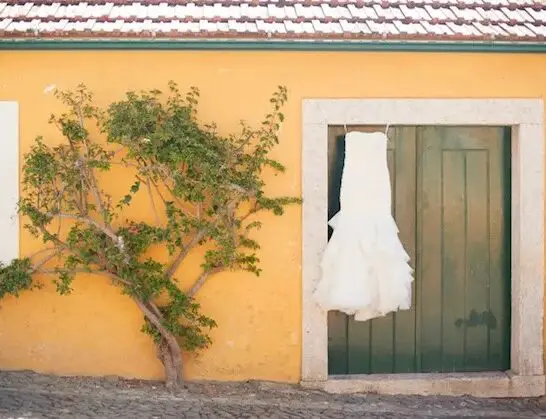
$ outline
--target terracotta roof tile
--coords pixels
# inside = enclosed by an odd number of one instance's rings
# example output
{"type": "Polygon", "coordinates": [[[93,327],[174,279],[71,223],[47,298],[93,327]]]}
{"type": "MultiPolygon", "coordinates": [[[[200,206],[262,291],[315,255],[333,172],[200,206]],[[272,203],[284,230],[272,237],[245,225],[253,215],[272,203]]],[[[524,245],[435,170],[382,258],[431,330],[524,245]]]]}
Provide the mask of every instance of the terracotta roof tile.
{"type": "Polygon", "coordinates": [[[27,37],[68,38],[95,37],[106,38],[119,36],[138,38],[153,36],[157,38],[219,38],[340,39],[347,38],[363,40],[381,38],[385,39],[424,40],[513,41],[546,42],[546,3],[542,0],[302,0],[98,0],[0,0],[0,37],[7,38],[27,37]]]}

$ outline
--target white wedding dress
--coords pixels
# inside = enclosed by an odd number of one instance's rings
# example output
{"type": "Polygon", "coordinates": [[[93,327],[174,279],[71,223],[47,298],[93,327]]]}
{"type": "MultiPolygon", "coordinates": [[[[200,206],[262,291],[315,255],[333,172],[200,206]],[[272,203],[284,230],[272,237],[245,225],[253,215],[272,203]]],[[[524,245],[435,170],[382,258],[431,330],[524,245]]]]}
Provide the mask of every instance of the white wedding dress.
{"type": "Polygon", "coordinates": [[[413,280],[413,271],[409,264],[409,257],[399,239],[397,226],[391,214],[391,191],[387,161],[387,136],[379,132],[372,133],[350,132],[345,137],[345,159],[340,192],[340,210],[328,223],[333,229],[333,234],[325,250],[321,264],[322,274],[314,294],[315,299],[324,310],[338,310],[354,316],[356,321],[365,321],[398,310],[409,309],[411,305],[411,284],[413,280]]]}

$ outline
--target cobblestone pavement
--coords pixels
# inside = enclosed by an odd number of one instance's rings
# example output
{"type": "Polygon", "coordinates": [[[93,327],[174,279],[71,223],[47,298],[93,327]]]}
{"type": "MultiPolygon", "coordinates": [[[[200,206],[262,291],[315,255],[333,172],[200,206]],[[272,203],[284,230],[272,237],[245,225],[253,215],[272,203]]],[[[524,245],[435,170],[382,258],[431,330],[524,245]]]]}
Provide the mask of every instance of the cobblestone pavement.
{"type": "Polygon", "coordinates": [[[0,418],[128,418],[132,419],[149,418],[352,418],[533,418],[546,417],[546,408],[536,399],[478,399],[467,397],[426,397],[359,395],[331,395],[319,391],[303,389],[297,386],[260,382],[230,383],[189,383],[187,389],[176,394],[170,393],[159,383],[115,379],[65,378],[48,376],[25,372],[0,372],[0,418]]]}

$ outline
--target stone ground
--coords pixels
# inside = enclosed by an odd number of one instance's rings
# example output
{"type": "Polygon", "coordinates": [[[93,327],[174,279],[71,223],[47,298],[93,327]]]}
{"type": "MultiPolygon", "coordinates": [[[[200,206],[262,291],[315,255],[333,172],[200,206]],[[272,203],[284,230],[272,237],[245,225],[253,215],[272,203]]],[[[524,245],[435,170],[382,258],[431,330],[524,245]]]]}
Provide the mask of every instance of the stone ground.
{"type": "Polygon", "coordinates": [[[0,418],[128,418],[132,419],[149,418],[378,418],[533,418],[546,417],[546,408],[538,399],[478,399],[467,397],[428,397],[357,395],[331,395],[319,391],[303,389],[297,386],[260,382],[228,383],[189,383],[186,390],[174,394],[169,392],[159,383],[111,378],[101,379],[74,377],[65,378],[34,374],[29,372],[0,372],[0,418]]]}

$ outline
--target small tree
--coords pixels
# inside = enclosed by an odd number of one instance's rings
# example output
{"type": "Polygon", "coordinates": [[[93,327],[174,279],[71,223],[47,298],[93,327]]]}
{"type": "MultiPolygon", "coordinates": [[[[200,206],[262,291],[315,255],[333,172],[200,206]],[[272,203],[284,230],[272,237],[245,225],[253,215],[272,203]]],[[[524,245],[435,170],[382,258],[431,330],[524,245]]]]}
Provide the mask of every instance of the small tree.
{"type": "Polygon", "coordinates": [[[69,294],[74,277],[80,273],[106,276],[139,307],[145,318],[143,329],[157,345],[159,357],[164,365],[167,385],[175,388],[183,382],[181,349],[192,351],[207,346],[211,342],[206,330],[216,326],[213,320],[202,314],[194,296],[210,276],[225,270],[244,270],[259,275],[258,243],[251,237],[251,231],[262,226],[258,220],[251,221],[251,216],[260,211],[270,211],[281,216],[286,205],[299,202],[295,197],[267,197],[261,172],[267,167],[278,173],[284,171],[283,165],[269,157],[270,150],[278,143],[279,127],[284,118],[281,109],[287,98],[286,88],[280,86],[271,99],[272,109],[259,128],[253,129],[242,121],[240,133],[227,136],[220,135],[214,125],[199,125],[196,112],[200,92],[194,87],[184,96],[173,81],[166,95],[157,90],[138,93],[129,92],[124,99],[101,111],[93,105],[92,94],[81,84],[75,91],[57,92],[56,96],[67,106],[67,112],[50,118],[62,134],[62,143],[51,148],[39,137],[23,161],[23,195],[18,210],[29,220],[25,228],[45,243],[44,249],[30,257],[16,260],[0,267],[0,297],[38,286],[31,278],[38,273],[52,275],[59,294],[69,294]],[[189,290],[180,290],[175,277],[179,266],[194,248],[205,244],[202,271],[189,290]],[[100,181],[116,164],[135,177],[125,196],[114,197],[103,188],[100,181]],[[134,198],[140,192],[147,194],[153,213],[153,224],[124,217],[134,198]],[[149,257],[151,246],[164,246],[170,257],[168,264],[149,257]],[[99,130],[92,134],[90,123],[95,123],[99,130]]]}

